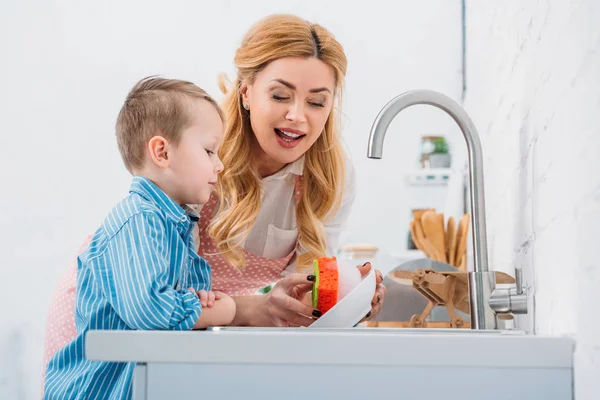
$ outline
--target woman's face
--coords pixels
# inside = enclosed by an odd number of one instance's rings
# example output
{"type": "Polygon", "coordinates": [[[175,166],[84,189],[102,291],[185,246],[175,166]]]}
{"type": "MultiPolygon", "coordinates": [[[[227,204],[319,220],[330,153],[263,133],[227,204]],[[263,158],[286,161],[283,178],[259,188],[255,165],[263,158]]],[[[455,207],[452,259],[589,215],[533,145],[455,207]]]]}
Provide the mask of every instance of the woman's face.
{"type": "Polygon", "coordinates": [[[243,103],[248,105],[251,124],[258,145],[255,150],[256,160],[259,171],[263,176],[271,174],[299,158],[312,146],[322,133],[331,110],[334,97],[335,77],[333,68],[316,58],[281,58],[270,63],[257,75],[254,82],[241,88],[243,103]]]}

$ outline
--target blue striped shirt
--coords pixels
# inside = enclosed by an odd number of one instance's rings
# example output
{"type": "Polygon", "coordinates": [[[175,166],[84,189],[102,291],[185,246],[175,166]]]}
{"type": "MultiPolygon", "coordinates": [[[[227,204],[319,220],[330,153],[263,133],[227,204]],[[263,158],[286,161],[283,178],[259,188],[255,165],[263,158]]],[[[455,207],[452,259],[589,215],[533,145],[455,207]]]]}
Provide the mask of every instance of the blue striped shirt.
{"type": "Polygon", "coordinates": [[[198,297],[187,289],[211,290],[210,268],[207,262],[196,254],[191,228],[198,217],[189,214],[148,179],[134,176],[128,196],[114,208],[94,235],[87,250],[78,257],[75,315],[77,334],[76,338],[52,357],[47,368],[44,395],[44,399],[131,399],[131,385],[134,363],[90,362],[85,357],[85,335],[88,330],[191,330],[202,312],[198,297]]]}

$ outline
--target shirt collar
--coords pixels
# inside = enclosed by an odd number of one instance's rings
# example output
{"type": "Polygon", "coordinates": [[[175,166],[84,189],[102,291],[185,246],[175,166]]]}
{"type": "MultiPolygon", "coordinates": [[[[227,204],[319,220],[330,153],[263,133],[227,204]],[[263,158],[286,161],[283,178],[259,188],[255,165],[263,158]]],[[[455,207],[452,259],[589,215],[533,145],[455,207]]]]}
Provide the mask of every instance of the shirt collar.
{"type": "Polygon", "coordinates": [[[200,216],[192,209],[186,205],[180,206],[149,179],[141,176],[135,176],[132,181],[129,192],[138,194],[147,200],[155,204],[177,228],[180,234],[186,233],[189,229],[192,221],[197,222],[200,216]]]}
{"type": "Polygon", "coordinates": [[[278,172],[263,179],[263,181],[278,179],[284,179],[293,174],[293,175],[302,176],[304,168],[305,160],[305,155],[302,155],[300,158],[293,162],[288,164],[278,172]]]}

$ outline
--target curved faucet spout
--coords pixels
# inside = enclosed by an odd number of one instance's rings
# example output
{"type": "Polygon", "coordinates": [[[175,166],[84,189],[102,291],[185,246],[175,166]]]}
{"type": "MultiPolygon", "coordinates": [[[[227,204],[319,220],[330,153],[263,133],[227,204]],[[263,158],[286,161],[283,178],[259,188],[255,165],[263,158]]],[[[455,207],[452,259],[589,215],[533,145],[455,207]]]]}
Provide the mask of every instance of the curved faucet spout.
{"type": "MultiPolygon", "coordinates": [[[[368,146],[368,158],[382,159],[384,138],[390,123],[399,112],[408,107],[415,105],[430,105],[438,108],[450,115],[460,128],[467,144],[469,161],[470,197],[473,248],[474,252],[474,273],[488,273],[488,265],[484,191],[483,166],[481,144],[475,127],[465,110],[458,104],[448,97],[438,92],[427,90],[416,90],[403,93],[389,101],[378,114],[371,129],[368,146]]],[[[471,321],[475,329],[480,329],[485,320],[483,301],[482,285],[473,285],[476,286],[474,295],[475,299],[471,298],[471,321]]],[[[475,274],[475,280],[482,279],[481,274],[475,274]]]]}

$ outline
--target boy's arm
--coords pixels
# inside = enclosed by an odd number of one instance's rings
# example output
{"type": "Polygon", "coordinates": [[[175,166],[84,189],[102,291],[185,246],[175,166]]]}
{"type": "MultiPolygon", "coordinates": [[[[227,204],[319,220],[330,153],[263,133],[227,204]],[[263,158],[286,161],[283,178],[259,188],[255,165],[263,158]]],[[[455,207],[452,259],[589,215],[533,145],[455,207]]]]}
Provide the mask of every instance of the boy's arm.
{"type": "Polygon", "coordinates": [[[188,330],[193,328],[202,313],[202,307],[196,294],[186,289],[176,290],[168,284],[168,275],[170,271],[169,261],[166,256],[167,252],[166,233],[163,223],[158,216],[150,213],[143,213],[133,216],[111,240],[107,250],[106,261],[96,269],[97,277],[101,284],[101,289],[116,312],[130,328],[141,330],[188,330]]]}
{"type": "Polygon", "coordinates": [[[214,305],[211,307],[204,307],[202,312],[193,329],[203,329],[209,326],[223,326],[231,324],[236,314],[236,305],[233,299],[229,296],[219,292],[220,297],[214,301],[214,305]]]}

